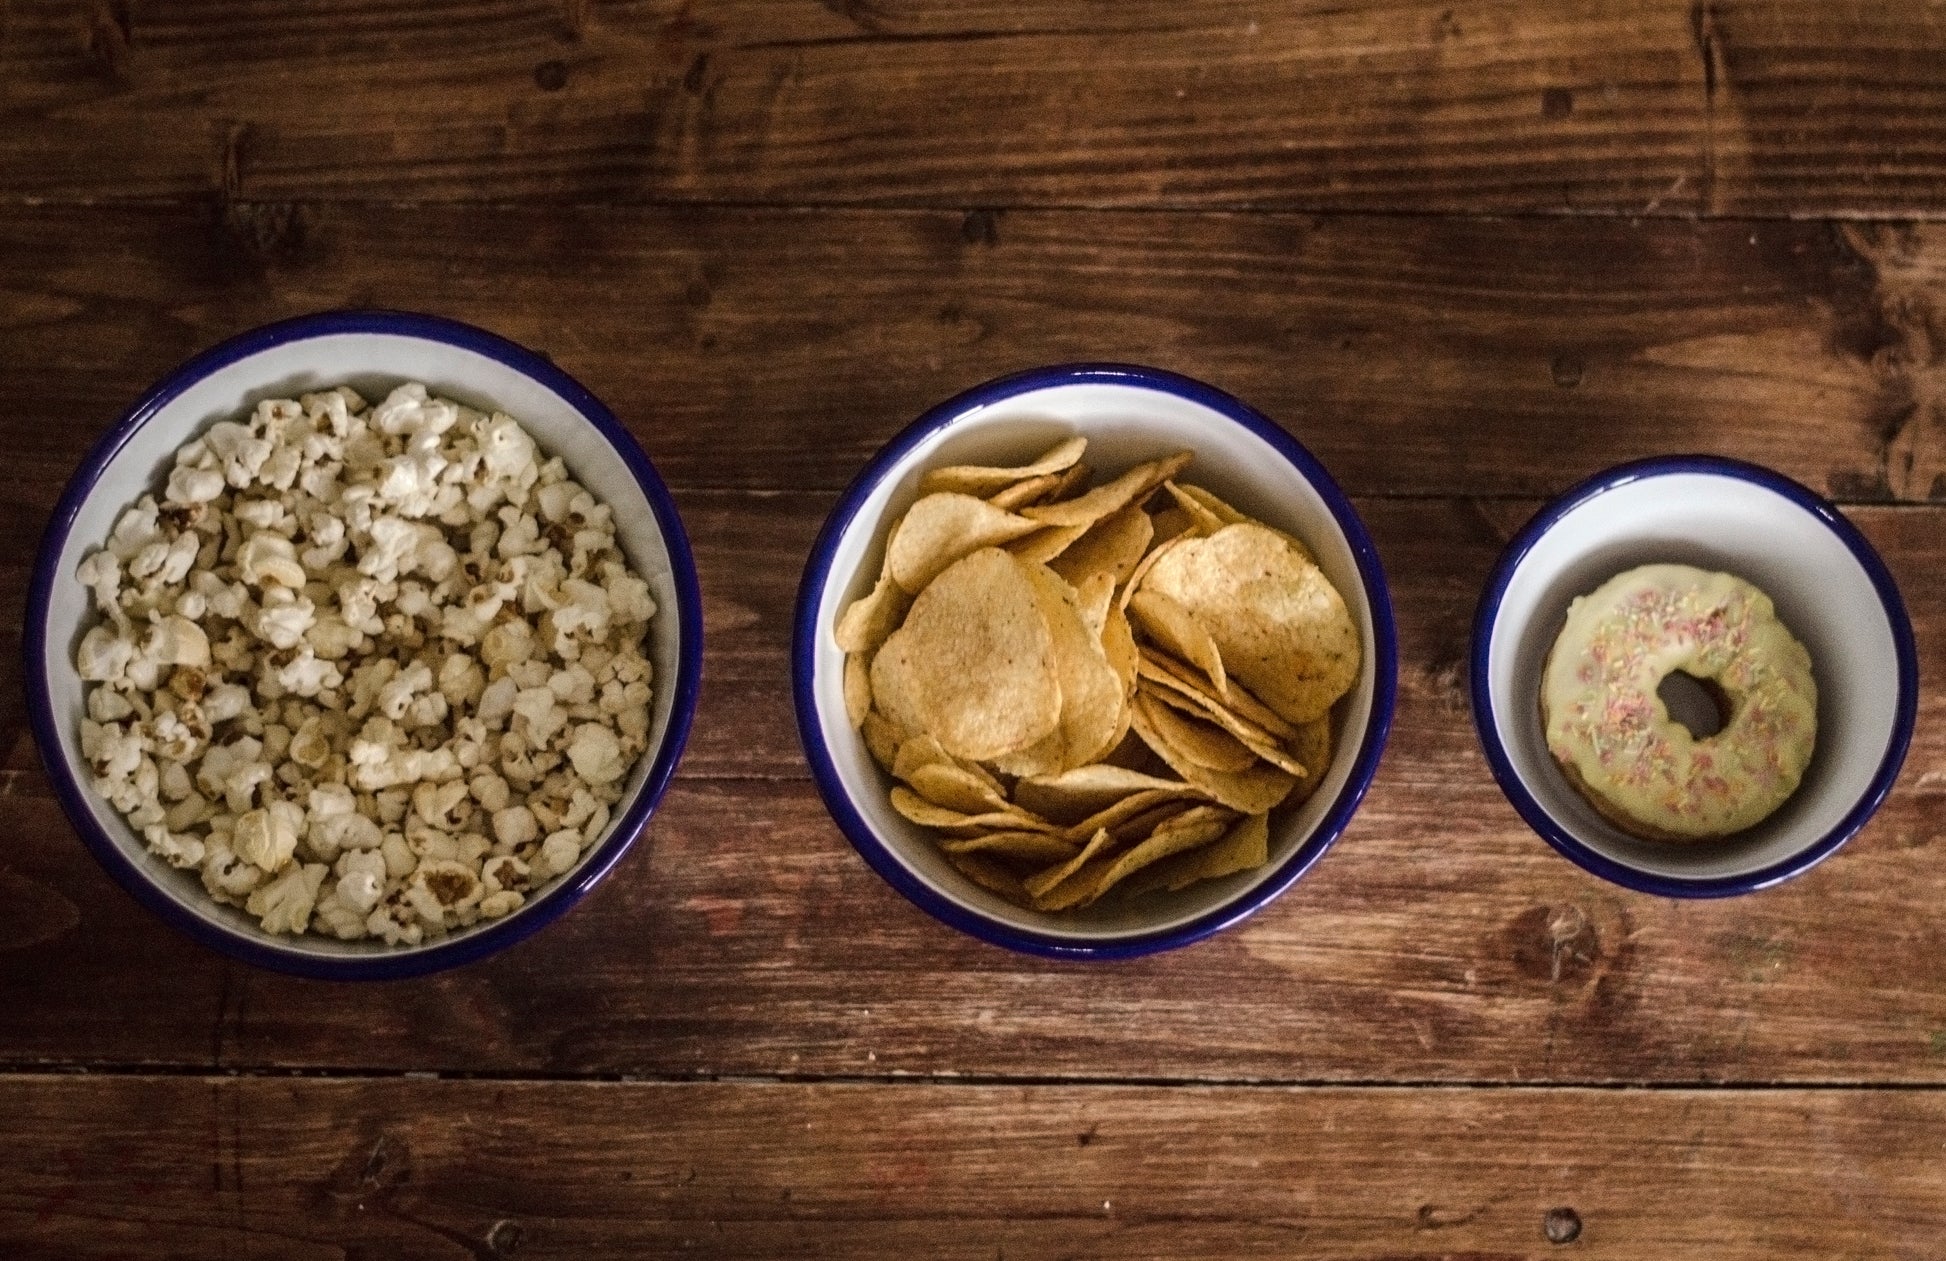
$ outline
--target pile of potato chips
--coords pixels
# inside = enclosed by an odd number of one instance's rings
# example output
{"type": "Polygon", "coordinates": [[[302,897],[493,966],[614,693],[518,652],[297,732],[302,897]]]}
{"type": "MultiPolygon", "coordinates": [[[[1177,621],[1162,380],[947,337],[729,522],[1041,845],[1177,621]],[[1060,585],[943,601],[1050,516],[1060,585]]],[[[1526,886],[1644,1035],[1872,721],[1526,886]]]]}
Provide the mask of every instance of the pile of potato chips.
{"type": "Polygon", "coordinates": [[[1359,676],[1362,643],[1346,605],[1300,541],[1243,515],[1204,489],[1176,479],[1193,459],[1187,451],[1139,465],[1095,487],[1077,436],[1021,467],[944,466],[924,475],[919,499],[891,528],[877,585],[845,610],[834,633],[846,657],[844,692],[849,715],[877,761],[897,780],[890,802],[903,817],[938,832],[941,851],[968,878],[1019,905],[1049,912],[1087,906],[1115,888],[1124,896],[1182,887],[1266,863],[1269,812],[1313,792],[1331,759],[1330,709],[1359,676]]]}

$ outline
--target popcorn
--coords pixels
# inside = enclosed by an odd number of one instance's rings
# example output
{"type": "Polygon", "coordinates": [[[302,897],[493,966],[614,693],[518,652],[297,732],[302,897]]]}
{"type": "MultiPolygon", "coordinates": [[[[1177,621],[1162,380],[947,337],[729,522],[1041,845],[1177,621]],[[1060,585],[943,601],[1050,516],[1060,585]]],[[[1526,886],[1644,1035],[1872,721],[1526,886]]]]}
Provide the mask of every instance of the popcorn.
{"type": "Polygon", "coordinates": [[[82,680],[88,682],[114,682],[122,677],[135,653],[135,644],[106,625],[98,625],[91,628],[84,636],[77,650],[77,670],[82,680]]]}
{"type": "Polygon", "coordinates": [[[173,833],[163,824],[154,824],[144,828],[144,838],[150,850],[167,861],[173,866],[182,869],[196,869],[201,866],[205,853],[204,843],[197,838],[173,833]]]}
{"type": "Polygon", "coordinates": [[[296,649],[316,622],[316,608],[311,600],[285,589],[275,589],[266,592],[264,602],[257,611],[252,629],[259,637],[277,649],[284,650],[296,649]]]}
{"type": "Polygon", "coordinates": [[[263,749],[261,741],[245,735],[231,744],[214,746],[205,753],[196,774],[197,785],[214,796],[222,796],[231,811],[240,814],[252,809],[256,789],[272,776],[272,768],[260,759],[263,749]]]}
{"type": "Polygon", "coordinates": [[[237,855],[266,872],[274,874],[290,862],[294,854],[298,835],[305,822],[303,810],[286,801],[273,801],[267,807],[246,812],[236,820],[233,828],[231,846],[237,855]]]}
{"type": "Polygon", "coordinates": [[[264,930],[273,934],[302,932],[308,927],[313,909],[328,869],[323,864],[307,864],[294,867],[284,875],[252,892],[246,903],[246,911],[260,917],[264,930]]]}
{"type": "Polygon", "coordinates": [[[568,750],[568,757],[576,772],[590,784],[603,785],[617,781],[628,769],[632,761],[624,756],[618,739],[612,731],[596,722],[587,722],[576,728],[568,750]]]}
{"type": "Polygon", "coordinates": [[[337,898],[352,911],[364,914],[372,910],[384,894],[389,879],[383,855],[371,850],[359,850],[346,853],[337,863],[338,880],[335,890],[337,898]]]}
{"type": "Polygon", "coordinates": [[[272,583],[293,589],[302,589],[306,580],[305,571],[296,559],[294,547],[290,539],[267,532],[260,532],[250,536],[244,543],[238,555],[237,566],[242,581],[248,585],[262,587],[272,583]]]}
{"type": "Polygon", "coordinates": [[[81,637],[74,662],[86,689],[81,745],[98,791],[126,816],[158,859],[197,876],[211,897],[257,916],[265,931],[413,944],[518,910],[540,885],[570,870],[605,829],[648,740],[650,691],[645,643],[656,602],[616,546],[612,514],[505,414],[483,414],[408,384],[374,407],[346,387],[259,404],[247,420],[219,422],[177,452],[160,498],[145,496],[121,514],[105,544],[76,569],[102,620],[81,637]]]}
{"type": "Polygon", "coordinates": [[[579,854],[582,839],[577,831],[564,829],[552,833],[547,837],[531,864],[533,871],[543,879],[564,873],[573,865],[579,854]]]}
{"type": "Polygon", "coordinates": [[[510,851],[517,851],[530,845],[539,835],[539,829],[533,810],[525,805],[504,807],[493,814],[493,831],[500,844],[510,851]]]}

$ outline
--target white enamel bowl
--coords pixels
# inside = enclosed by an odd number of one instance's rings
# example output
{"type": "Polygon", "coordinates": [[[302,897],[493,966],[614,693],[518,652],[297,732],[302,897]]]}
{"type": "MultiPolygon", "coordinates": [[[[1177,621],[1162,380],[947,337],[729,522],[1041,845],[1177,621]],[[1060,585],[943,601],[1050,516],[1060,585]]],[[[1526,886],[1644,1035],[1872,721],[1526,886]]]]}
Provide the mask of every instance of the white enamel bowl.
{"type": "Polygon", "coordinates": [[[1342,832],[1372,780],[1389,728],[1396,688],[1396,647],[1389,597],[1376,551],[1351,505],[1316,460],[1283,430],[1233,397],[1174,373],[1117,365],[1073,365],[1036,370],[988,383],[936,407],[901,433],[863,470],[829,517],[812,554],[799,595],[792,659],[799,732],[821,793],[838,824],[868,863],[899,892],[945,923],[996,944],[1044,955],[1089,958],[1126,957],[1188,944],[1252,914],[1300,877],[1342,832]],[[1088,463],[1109,472],[1182,448],[1195,452],[1186,478],[1205,485],[1241,509],[1306,540],[1353,612],[1366,647],[1360,679],[1340,707],[1342,727],[1332,763],[1318,791],[1298,809],[1274,815],[1268,865],[1167,896],[1055,916],[1017,908],[966,880],[943,860],[929,834],[890,809],[887,781],[848,722],[842,694],[843,657],[830,630],[846,604],[869,589],[879,570],[884,527],[913,501],[924,470],[948,463],[1018,463],[1074,433],[1089,438],[1088,463]]]}
{"type": "Polygon", "coordinates": [[[1475,617],[1471,676],[1475,723],[1494,774],[1519,814],[1545,839],[1588,871],[1629,887],[1668,896],[1725,896],[1760,889],[1806,870],[1852,837],[1883,801],[1902,763],[1915,723],[1918,683],[1912,632],[1896,587],[1873,547],[1830,503],[1793,481],[1755,465],[1709,457],[1670,457],[1621,466],[1583,483],[1544,508],[1508,546],[1492,576],[1475,617]],[[1739,575],[1771,596],[1780,617],[1810,653],[1818,694],[1818,732],[1814,756],[1798,790],[1777,812],[1752,829],[1721,841],[1691,845],[1640,841],[1607,822],[1574,789],[1548,753],[1537,704],[1542,665],[1565,620],[1568,603],[1619,572],[1654,561],[1689,564],[1739,575]]]}
{"type": "Polygon", "coordinates": [[[453,321],[392,312],[347,312],[305,317],[248,332],[199,356],[170,375],[109,431],[83,461],[54,512],[37,558],[24,637],[28,701],[36,739],[54,787],[78,834],[113,877],[159,916],[206,944],[251,963],[305,975],[339,979],[379,979],[427,972],[477,959],[523,938],[563,914],[609,871],[642,830],[681,756],[695,704],[701,661],[700,601],[689,547],[673,502],[641,449],[600,402],[546,359],[493,335],[453,321]],[[656,678],[649,751],[635,770],[606,835],[585,850],[578,864],[512,914],[413,947],[265,934],[252,917],[210,899],[193,873],[174,870],[152,855],[118,813],[92,791],[78,744],[84,692],[73,663],[75,647],[94,618],[87,590],[74,577],[82,557],[103,543],[121,512],[143,494],[157,490],[177,448],[215,421],[248,413],[258,401],[348,383],[374,401],[404,381],[421,381],[435,392],[475,406],[502,409],[519,420],[549,454],[562,456],[574,476],[613,508],[619,544],[648,583],[659,608],[649,647],[656,678]]]}

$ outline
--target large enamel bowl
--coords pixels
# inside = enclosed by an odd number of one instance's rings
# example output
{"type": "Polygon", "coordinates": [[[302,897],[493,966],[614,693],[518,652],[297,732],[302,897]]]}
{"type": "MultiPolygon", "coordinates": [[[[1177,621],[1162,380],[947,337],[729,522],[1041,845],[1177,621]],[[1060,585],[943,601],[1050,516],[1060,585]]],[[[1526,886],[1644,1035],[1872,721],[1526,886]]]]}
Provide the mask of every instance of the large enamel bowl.
{"type": "Polygon", "coordinates": [[[1396,643],[1389,597],[1376,550],[1351,504],[1316,459],[1283,429],[1237,399],[1194,380],[1159,370],[1111,364],[1058,366],[1031,371],[981,385],[932,409],[894,438],[858,476],[825,523],[800,588],[792,653],[798,729],[817,784],[835,820],[864,859],[894,888],[940,921],[992,943],[1043,955],[1097,959],[1125,957],[1186,945],[1251,915],[1296,881],[1340,836],[1373,779],[1389,730],[1396,689],[1396,643]],[[847,719],[842,692],[843,658],[831,631],[842,608],[869,589],[878,572],[885,526],[913,502],[924,470],[948,463],[1020,463],[1073,433],[1089,438],[1088,463],[1112,471],[1171,451],[1189,448],[1196,458],[1184,478],[1207,486],[1240,509],[1304,539],[1349,606],[1365,645],[1361,676],[1338,708],[1336,751],[1318,791],[1297,809],[1273,813],[1270,862],[1263,867],[1165,895],[1056,915],[1021,909],[974,885],[945,862],[928,833],[891,810],[888,781],[847,719]]]}
{"type": "Polygon", "coordinates": [[[200,355],[170,374],[119,420],[82,461],[46,528],[32,580],[24,638],[28,702],[35,736],[54,787],[78,835],[115,879],[148,908],[195,939],[247,962],[299,974],[336,979],[379,979],[422,973],[475,960],[520,940],[561,916],[610,871],[643,829],[680,757],[695,706],[701,663],[700,597],[687,539],[669,494],[639,446],[594,395],[543,357],[487,332],[449,320],[394,312],[344,312],[304,317],[253,330],[200,355]],[[144,493],[157,491],[178,447],[217,420],[245,415],[260,401],[348,383],[374,401],[405,380],[476,407],[501,409],[517,419],[548,454],[561,456],[574,477],[613,508],[618,541],[659,604],[649,647],[655,673],[650,740],[604,835],[585,849],[578,863],[512,913],[414,946],[269,935],[243,911],[213,902],[192,872],[177,871],[149,853],[125,820],[92,790],[78,744],[85,692],[74,665],[74,648],[96,617],[75,569],[105,539],[122,511],[144,493]]]}

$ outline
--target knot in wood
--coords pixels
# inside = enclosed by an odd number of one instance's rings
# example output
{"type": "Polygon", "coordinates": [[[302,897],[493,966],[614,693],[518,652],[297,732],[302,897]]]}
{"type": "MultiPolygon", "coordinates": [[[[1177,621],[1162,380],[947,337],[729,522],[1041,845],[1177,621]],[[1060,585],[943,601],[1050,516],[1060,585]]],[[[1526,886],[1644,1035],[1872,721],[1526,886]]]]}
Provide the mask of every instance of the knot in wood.
{"type": "Polygon", "coordinates": [[[1559,907],[1536,906],[1518,916],[1508,929],[1513,963],[1520,974],[1552,984],[1580,984],[1592,974],[1603,956],[1600,934],[1589,916],[1577,905],[1559,907]]]}

